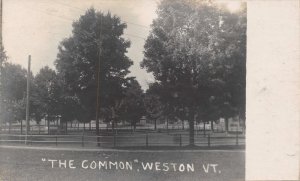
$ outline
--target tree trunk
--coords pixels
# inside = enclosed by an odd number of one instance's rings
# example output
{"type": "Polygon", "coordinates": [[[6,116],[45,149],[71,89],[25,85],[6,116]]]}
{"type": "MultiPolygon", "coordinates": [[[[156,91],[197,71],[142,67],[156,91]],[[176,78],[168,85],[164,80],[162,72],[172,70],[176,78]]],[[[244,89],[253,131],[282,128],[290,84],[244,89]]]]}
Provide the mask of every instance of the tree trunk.
{"type": "Polygon", "coordinates": [[[21,125],[21,136],[23,132],[23,120],[20,121],[21,125]]]}
{"type": "Polygon", "coordinates": [[[58,120],[56,120],[58,119],[54,120],[56,127],[56,133],[58,133],[58,128],[59,130],[58,125],[58,120]]]}
{"type": "Polygon", "coordinates": [[[68,131],[68,128],[67,130],[68,125],[66,120],[65,127],[65,131],[66,135],[68,131]]]}
{"type": "Polygon", "coordinates": [[[203,122],[204,128],[203,132],[204,130],[204,137],[206,134],[206,129],[205,125],[206,127],[206,122],[203,122]]]}
{"type": "Polygon", "coordinates": [[[182,130],[186,129],[184,127],[184,120],[182,120],[182,130]]]}
{"type": "Polygon", "coordinates": [[[89,123],[89,129],[91,132],[91,120],[89,123]]]}
{"type": "Polygon", "coordinates": [[[154,129],[156,132],[157,128],[157,119],[155,119],[154,122],[154,129]]]}
{"type": "Polygon", "coordinates": [[[213,126],[214,121],[211,121],[211,131],[214,132],[214,124],[213,126]]]}
{"type": "Polygon", "coordinates": [[[229,123],[228,118],[225,118],[225,132],[228,133],[229,127],[229,123]]]}
{"type": "Polygon", "coordinates": [[[167,133],[169,133],[169,128],[168,130],[169,126],[169,119],[167,117],[167,133]]]}
{"type": "Polygon", "coordinates": [[[83,127],[84,132],[85,130],[85,122],[82,124],[84,124],[83,127]]]}
{"type": "Polygon", "coordinates": [[[118,129],[118,121],[115,120],[115,131],[117,135],[118,129]]]}
{"type": "Polygon", "coordinates": [[[9,121],[9,126],[8,133],[12,132],[11,131],[11,121],[9,121]]]}
{"type": "MultiPolygon", "coordinates": [[[[96,135],[99,136],[100,135],[99,126],[99,118],[97,118],[95,123],[96,125],[96,135]]],[[[99,139],[98,137],[97,140],[99,139]]]]}
{"type": "Polygon", "coordinates": [[[115,129],[114,121],[113,119],[112,122],[112,131],[114,134],[114,127],[115,129]]]}
{"type": "Polygon", "coordinates": [[[38,123],[38,133],[40,136],[40,123],[38,123]]]}
{"type": "Polygon", "coordinates": [[[134,132],[136,129],[136,122],[134,122],[134,132]]]}
{"type": "Polygon", "coordinates": [[[246,132],[246,123],[245,122],[246,120],[244,118],[243,123],[243,132],[244,136],[246,132]]]}
{"type": "Polygon", "coordinates": [[[193,120],[189,120],[189,144],[190,146],[194,146],[195,145],[194,140],[194,121],[193,120]]]}
{"type": "Polygon", "coordinates": [[[242,130],[242,133],[244,136],[245,132],[245,123],[242,118],[242,121],[239,115],[239,126],[240,126],[242,130]]]}
{"type": "Polygon", "coordinates": [[[47,130],[48,128],[47,132],[48,130],[48,136],[50,133],[50,123],[48,119],[47,120],[47,130]]]}

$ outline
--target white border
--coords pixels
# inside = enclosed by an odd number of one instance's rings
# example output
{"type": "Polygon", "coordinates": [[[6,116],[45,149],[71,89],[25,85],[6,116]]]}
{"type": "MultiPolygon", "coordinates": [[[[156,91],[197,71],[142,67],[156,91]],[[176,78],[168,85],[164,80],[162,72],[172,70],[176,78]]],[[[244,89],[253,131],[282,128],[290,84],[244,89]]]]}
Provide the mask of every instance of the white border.
{"type": "Polygon", "coordinates": [[[246,180],[299,180],[299,138],[300,88],[299,25],[300,24],[299,13],[300,8],[298,0],[249,0],[247,5],[248,9],[247,44],[247,105],[246,117],[247,123],[246,146],[246,180]]]}

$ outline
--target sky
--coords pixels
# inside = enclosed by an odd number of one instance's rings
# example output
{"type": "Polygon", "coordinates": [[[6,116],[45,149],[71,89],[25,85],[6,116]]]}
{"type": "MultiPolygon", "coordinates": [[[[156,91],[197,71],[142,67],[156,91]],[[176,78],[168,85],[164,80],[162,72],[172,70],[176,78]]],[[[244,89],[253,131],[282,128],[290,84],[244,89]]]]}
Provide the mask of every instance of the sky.
{"type": "Polygon", "coordinates": [[[135,63],[130,69],[130,76],[135,76],[141,85],[143,89],[147,89],[147,85],[154,80],[152,75],[146,72],[146,70],[140,68],[140,63],[143,58],[143,47],[150,30],[150,25],[156,16],[156,9],[158,1],[154,0],[65,0],[3,0],[3,43],[10,62],[20,64],[22,67],[27,68],[28,55],[31,55],[31,69],[35,75],[42,67],[47,66],[55,69],[54,64],[58,51],[58,46],[61,41],[71,35],[73,21],[78,19],[88,8],[93,7],[97,10],[108,12],[108,11],[120,17],[122,21],[128,22],[124,37],[131,41],[131,46],[128,50],[127,56],[135,63]]]}
{"type": "MultiPolygon", "coordinates": [[[[131,41],[131,46],[128,50],[127,56],[135,63],[130,68],[131,73],[128,76],[135,76],[144,90],[148,88],[148,84],[154,81],[152,74],[146,72],[146,70],[140,68],[140,63],[143,58],[143,47],[150,30],[150,25],[157,16],[156,10],[159,0],[3,0],[3,41],[4,47],[9,58],[9,62],[20,64],[22,67],[27,68],[28,55],[31,55],[31,69],[35,76],[43,66],[48,66],[55,69],[54,64],[58,51],[58,45],[63,39],[71,36],[72,28],[72,22],[79,19],[80,15],[83,15],[88,8],[93,7],[97,10],[105,12],[109,12],[120,17],[122,21],[127,22],[127,28],[124,33],[124,37],[131,41]]],[[[239,7],[241,3],[236,0],[218,0],[218,2],[227,6],[230,11],[236,11],[239,7]]]]}

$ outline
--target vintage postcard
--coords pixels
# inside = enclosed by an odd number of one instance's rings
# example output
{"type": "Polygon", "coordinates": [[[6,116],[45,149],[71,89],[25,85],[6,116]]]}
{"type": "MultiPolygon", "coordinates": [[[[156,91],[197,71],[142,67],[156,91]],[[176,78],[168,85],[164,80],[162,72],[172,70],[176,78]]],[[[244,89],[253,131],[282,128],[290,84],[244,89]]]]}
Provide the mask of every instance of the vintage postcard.
{"type": "Polygon", "coordinates": [[[300,63],[299,58],[299,32],[299,4],[297,0],[283,1],[197,0],[14,0],[1,0],[0,99],[0,180],[95,180],[108,181],[113,180],[132,181],[151,180],[206,181],[281,180],[299,180],[300,63]]]}

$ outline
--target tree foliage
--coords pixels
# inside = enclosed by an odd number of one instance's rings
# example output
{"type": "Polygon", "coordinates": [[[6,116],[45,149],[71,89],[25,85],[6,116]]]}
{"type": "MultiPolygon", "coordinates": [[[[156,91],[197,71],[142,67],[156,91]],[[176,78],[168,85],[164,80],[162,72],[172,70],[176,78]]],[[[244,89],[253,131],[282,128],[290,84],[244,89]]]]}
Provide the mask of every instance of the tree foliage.
{"type": "Polygon", "coordinates": [[[152,72],[160,89],[160,97],[164,104],[173,107],[174,113],[181,117],[181,119],[190,121],[190,144],[194,144],[194,121],[204,121],[212,119],[216,119],[221,116],[232,116],[236,114],[244,112],[245,100],[245,77],[246,35],[246,16],[245,9],[237,14],[233,14],[222,9],[211,3],[201,3],[197,1],[175,0],[165,0],[160,3],[157,10],[158,18],[153,21],[151,32],[146,41],[145,45],[144,58],[141,64],[148,72],[152,72]]]}
{"type": "Polygon", "coordinates": [[[3,61],[3,65],[1,68],[1,80],[0,78],[1,84],[0,82],[1,87],[0,88],[1,96],[0,119],[5,122],[19,121],[25,118],[25,109],[24,105],[25,105],[26,82],[26,70],[24,69],[19,65],[14,64],[6,62],[3,61]]]}
{"type": "Polygon", "coordinates": [[[47,66],[40,69],[39,73],[35,76],[34,81],[33,79],[34,84],[32,87],[31,101],[32,103],[32,112],[34,115],[36,121],[38,122],[43,118],[47,119],[48,120],[53,120],[59,115],[60,115],[59,109],[61,108],[61,91],[60,80],[54,71],[47,66]]]}
{"type": "Polygon", "coordinates": [[[7,60],[6,52],[5,51],[3,46],[1,44],[0,49],[0,65],[1,69],[4,65],[4,64],[7,60]]]}
{"type": "Polygon", "coordinates": [[[69,97],[78,98],[82,115],[82,120],[90,120],[95,119],[97,92],[99,92],[99,101],[100,105],[99,110],[103,119],[108,120],[113,116],[115,108],[120,104],[123,97],[124,88],[128,78],[126,77],[129,72],[128,68],[132,65],[132,61],[126,56],[127,50],[130,46],[130,42],[122,37],[126,24],[121,22],[120,18],[110,13],[105,14],[97,11],[93,8],[89,8],[78,20],[73,23],[73,28],[72,35],[61,42],[59,46],[59,52],[55,64],[59,75],[64,81],[69,97]],[[99,83],[99,91],[97,88],[99,83]],[[98,78],[99,71],[99,80],[98,78]]]}
{"type": "Polygon", "coordinates": [[[122,102],[122,106],[120,110],[121,119],[129,121],[135,127],[137,122],[141,119],[141,117],[145,115],[145,109],[143,100],[144,98],[144,94],[142,89],[140,85],[136,80],[132,78],[127,81],[126,87],[124,93],[124,97],[122,102]]]}

